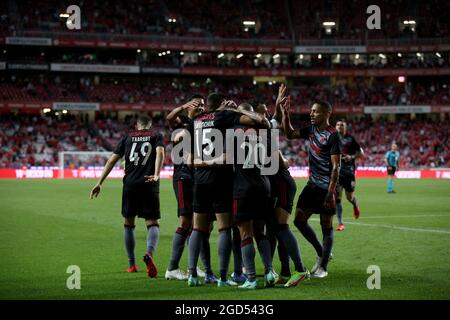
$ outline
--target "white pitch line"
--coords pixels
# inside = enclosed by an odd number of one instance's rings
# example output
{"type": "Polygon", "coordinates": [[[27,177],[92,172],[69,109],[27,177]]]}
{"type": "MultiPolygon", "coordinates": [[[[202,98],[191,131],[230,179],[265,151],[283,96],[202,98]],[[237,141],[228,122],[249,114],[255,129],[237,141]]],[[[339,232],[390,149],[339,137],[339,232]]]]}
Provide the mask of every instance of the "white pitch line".
{"type": "MultiPolygon", "coordinates": [[[[446,234],[450,234],[450,230],[429,229],[414,228],[397,226],[394,225],[376,224],[359,223],[355,222],[346,222],[345,224],[355,225],[360,226],[375,227],[379,227],[393,229],[407,231],[419,232],[434,233],[446,234]]],[[[312,219],[310,220],[316,221],[320,221],[320,219],[312,219]]]]}
{"type": "Polygon", "coordinates": [[[393,216],[389,215],[383,216],[367,216],[361,217],[359,218],[364,220],[367,219],[375,219],[394,218],[410,218],[429,217],[450,217],[450,214],[438,214],[436,215],[399,215],[393,216]]]}

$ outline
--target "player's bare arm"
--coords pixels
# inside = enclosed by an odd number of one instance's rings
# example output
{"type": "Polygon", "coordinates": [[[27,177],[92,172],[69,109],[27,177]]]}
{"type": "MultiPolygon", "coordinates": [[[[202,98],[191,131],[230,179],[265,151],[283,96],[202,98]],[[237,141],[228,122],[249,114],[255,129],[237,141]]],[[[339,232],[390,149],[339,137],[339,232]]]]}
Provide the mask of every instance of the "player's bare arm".
{"type": "Polygon", "coordinates": [[[289,111],[290,113],[290,97],[288,97],[281,106],[282,116],[282,127],[288,139],[300,139],[300,135],[299,131],[294,129],[291,123],[290,118],[289,111]]]}
{"type": "Polygon", "coordinates": [[[279,88],[278,93],[278,94],[275,105],[275,111],[273,117],[277,122],[277,123],[281,123],[282,121],[282,109],[281,111],[282,106],[285,102],[287,99],[286,92],[287,88],[285,84],[282,83],[279,88]]]}
{"type": "Polygon", "coordinates": [[[194,99],[183,105],[176,108],[169,113],[166,118],[171,128],[175,128],[181,124],[181,119],[180,121],[179,116],[184,110],[197,107],[200,105],[200,101],[198,99],[194,99]]]}
{"type": "Polygon", "coordinates": [[[270,122],[264,117],[256,113],[243,110],[238,110],[240,111],[235,111],[241,113],[242,115],[239,120],[240,125],[257,126],[262,127],[267,129],[270,128],[270,122]]]}
{"type": "Polygon", "coordinates": [[[144,176],[145,180],[145,182],[155,182],[159,180],[160,176],[160,172],[164,159],[164,147],[158,146],[156,149],[155,171],[154,174],[155,175],[148,176],[144,176]]]}
{"type": "Polygon", "coordinates": [[[90,196],[91,199],[96,198],[99,194],[101,190],[101,186],[102,184],[109,174],[114,167],[117,162],[121,157],[120,155],[113,153],[106,163],[101,175],[98,181],[91,191],[90,196]]]}
{"type": "Polygon", "coordinates": [[[334,195],[338,180],[340,167],[341,155],[339,154],[334,154],[336,155],[331,155],[331,159],[332,167],[330,181],[328,192],[325,199],[324,205],[326,208],[330,208],[334,207],[334,200],[335,202],[334,195]]]}

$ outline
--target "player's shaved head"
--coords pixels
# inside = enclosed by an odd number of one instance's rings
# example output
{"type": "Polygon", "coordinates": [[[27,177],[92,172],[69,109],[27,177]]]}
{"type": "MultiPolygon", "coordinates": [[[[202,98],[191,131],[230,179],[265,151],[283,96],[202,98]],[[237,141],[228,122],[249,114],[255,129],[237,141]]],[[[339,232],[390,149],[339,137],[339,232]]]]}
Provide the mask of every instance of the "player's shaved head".
{"type": "Polygon", "coordinates": [[[253,112],[254,110],[253,106],[249,103],[243,103],[239,105],[237,109],[237,110],[241,111],[240,110],[248,111],[249,112],[253,112]]]}
{"type": "Polygon", "coordinates": [[[225,99],[225,97],[223,94],[219,93],[212,93],[208,95],[207,100],[207,104],[209,111],[214,111],[218,109],[221,105],[225,99]]]}
{"type": "Polygon", "coordinates": [[[320,100],[316,100],[314,104],[316,104],[320,107],[319,108],[325,111],[330,113],[332,112],[332,108],[330,103],[326,101],[320,100]]]}
{"type": "Polygon", "coordinates": [[[151,126],[152,122],[149,116],[145,115],[141,115],[137,117],[137,121],[136,122],[138,129],[140,129],[147,128],[151,126]]]}
{"type": "Polygon", "coordinates": [[[311,123],[311,124],[316,125],[320,127],[325,125],[329,125],[329,119],[331,115],[332,110],[331,106],[328,102],[320,100],[319,100],[313,103],[310,113],[311,123]]]}

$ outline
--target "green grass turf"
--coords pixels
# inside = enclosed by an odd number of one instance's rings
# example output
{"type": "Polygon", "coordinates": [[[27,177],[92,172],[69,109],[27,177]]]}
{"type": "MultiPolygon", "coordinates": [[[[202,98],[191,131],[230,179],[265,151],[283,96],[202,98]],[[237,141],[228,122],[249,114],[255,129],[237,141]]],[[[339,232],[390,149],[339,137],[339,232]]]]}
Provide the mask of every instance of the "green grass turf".
{"type": "MultiPolygon", "coordinates": [[[[348,223],[344,232],[335,233],[334,258],[329,266],[329,276],[324,279],[313,279],[291,289],[275,288],[243,292],[236,288],[219,288],[208,286],[189,288],[186,282],[166,281],[163,277],[170,255],[172,235],[177,225],[176,206],[171,180],[163,180],[161,186],[161,236],[155,259],[160,273],[157,279],[147,279],[144,272],[126,274],[127,260],[122,239],[123,227],[120,212],[121,180],[107,180],[99,199],[89,200],[88,195],[94,180],[0,180],[0,268],[0,299],[265,299],[450,299],[450,180],[396,180],[394,185],[398,193],[394,195],[386,194],[386,179],[359,179],[357,193],[362,213],[357,223],[353,220],[349,203],[344,200],[344,217],[348,223]],[[66,270],[69,265],[78,265],[81,269],[81,290],[67,290],[66,285],[67,275],[66,270]],[[381,290],[368,290],[366,285],[368,265],[378,265],[381,269],[381,290]]],[[[299,240],[304,261],[309,268],[313,265],[316,254],[292,224],[292,229],[299,240]]],[[[137,221],[137,258],[144,252],[146,231],[143,221],[137,221]]],[[[213,269],[218,270],[217,247],[217,229],[211,237],[213,269]]],[[[311,223],[316,231],[321,232],[316,216],[311,223]]],[[[262,273],[261,262],[257,254],[258,274],[262,273]]],[[[180,266],[187,268],[186,252],[180,266]]],[[[280,269],[277,255],[274,259],[275,268],[280,269]]],[[[299,192],[306,180],[298,180],[299,192]]],[[[139,260],[139,266],[144,269],[143,263],[139,260]]]]}

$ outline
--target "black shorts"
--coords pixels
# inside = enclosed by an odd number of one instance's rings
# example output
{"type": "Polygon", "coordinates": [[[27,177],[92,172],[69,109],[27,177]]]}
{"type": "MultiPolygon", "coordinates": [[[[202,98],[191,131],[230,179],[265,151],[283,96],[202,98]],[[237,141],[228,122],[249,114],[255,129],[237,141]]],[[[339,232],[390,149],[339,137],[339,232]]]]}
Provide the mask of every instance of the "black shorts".
{"type": "Polygon", "coordinates": [[[189,179],[180,179],[176,180],[173,180],[173,187],[177,201],[177,207],[178,217],[183,216],[187,217],[192,218],[193,212],[193,181],[189,179]]]}
{"type": "Polygon", "coordinates": [[[122,195],[122,216],[126,218],[132,218],[138,216],[139,218],[150,219],[160,219],[160,205],[159,192],[155,192],[150,188],[146,187],[136,188],[128,188],[124,185],[122,195]]]}
{"type": "MultiPolygon", "coordinates": [[[[335,209],[335,203],[333,208],[329,209],[325,209],[323,205],[327,194],[328,190],[320,188],[316,186],[311,184],[307,184],[302,191],[298,199],[297,205],[297,209],[300,209],[304,211],[311,211],[314,213],[319,214],[334,215],[336,210],[335,209]]],[[[335,197],[336,200],[336,194],[335,197]]]]}
{"type": "Polygon", "coordinates": [[[213,183],[203,184],[194,184],[194,201],[193,206],[194,212],[199,213],[222,213],[231,212],[232,208],[233,196],[233,175],[226,179],[219,179],[213,183]]]}
{"type": "Polygon", "coordinates": [[[282,208],[290,214],[292,210],[296,192],[297,188],[295,181],[291,176],[279,176],[277,175],[270,179],[271,183],[271,190],[272,194],[271,195],[273,206],[273,208],[282,208]]]}
{"type": "Polygon", "coordinates": [[[247,221],[254,220],[262,220],[267,221],[269,215],[271,210],[269,203],[271,198],[262,196],[257,198],[249,198],[251,197],[235,199],[233,201],[233,218],[235,222],[247,221]]]}
{"type": "Polygon", "coordinates": [[[387,166],[387,171],[388,175],[395,175],[396,169],[396,167],[394,166],[387,166]]]}
{"type": "Polygon", "coordinates": [[[355,190],[356,183],[355,179],[355,175],[347,174],[343,174],[345,175],[340,175],[339,178],[338,184],[339,186],[344,188],[346,192],[354,192],[355,190]]]}

